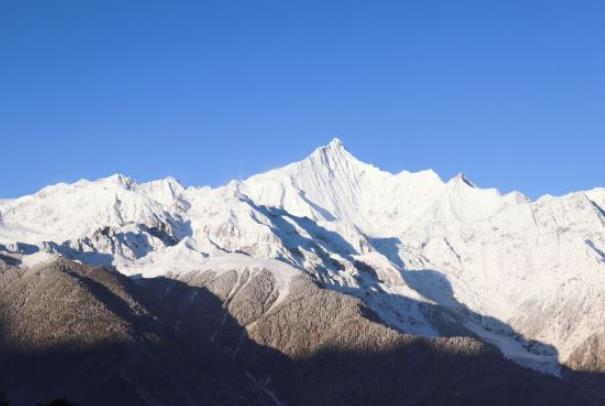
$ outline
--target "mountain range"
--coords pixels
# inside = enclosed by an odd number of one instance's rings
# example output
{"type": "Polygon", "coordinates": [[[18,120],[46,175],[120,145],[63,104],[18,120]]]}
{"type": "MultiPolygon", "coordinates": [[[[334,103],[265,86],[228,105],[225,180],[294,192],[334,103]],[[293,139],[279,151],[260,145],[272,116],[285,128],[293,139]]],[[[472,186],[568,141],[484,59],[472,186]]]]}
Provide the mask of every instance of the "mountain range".
{"type": "Polygon", "coordinates": [[[30,196],[0,200],[0,366],[0,389],[12,403],[26,405],[62,396],[81,404],[326,404],[545,404],[604,404],[605,395],[605,189],[600,188],[556,197],[548,195],[532,200],[518,192],[504,194],[495,189],[482,189],[462,174],[444,182],[434,171],[389,173],[355,158],[337,138],[299,162],[220,187],[185,187],[172,177],[142,184],[122,175],[49,186],[30,196]]]}

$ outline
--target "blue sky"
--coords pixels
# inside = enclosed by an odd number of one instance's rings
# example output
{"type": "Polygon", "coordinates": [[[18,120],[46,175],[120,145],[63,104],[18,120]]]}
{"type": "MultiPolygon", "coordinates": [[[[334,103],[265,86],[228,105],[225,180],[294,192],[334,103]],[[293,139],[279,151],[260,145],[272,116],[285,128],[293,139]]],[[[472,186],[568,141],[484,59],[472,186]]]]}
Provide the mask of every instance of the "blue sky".
{"type": "Polygon", "coordinates": [[[337,135],[354,155],[389,171],[433,169],[446,179],[461,171],[480,186],[520,190],[533,198],[545,193],[559,194],[605,184],[605,1],[353,1],[113,1],[43,1],[9,0],[0,4],[0,197],[27,194],[53,182],[102,177],[119,171],[141,181],[172,175],[187,185],[217,185],[300,159],[337,135]]]}

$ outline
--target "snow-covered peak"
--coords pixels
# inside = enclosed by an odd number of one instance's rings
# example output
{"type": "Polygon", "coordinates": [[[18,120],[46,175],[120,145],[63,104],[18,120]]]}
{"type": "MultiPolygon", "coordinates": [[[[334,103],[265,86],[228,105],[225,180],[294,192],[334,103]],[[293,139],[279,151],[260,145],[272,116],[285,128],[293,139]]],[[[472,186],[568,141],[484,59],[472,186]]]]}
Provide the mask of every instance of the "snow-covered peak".
{"type": "Polygon", "coordinates": [[[464,173],[460,172],[456,176],[452,178],[449,182],[455,185],[464,185],[472,188],[476,188],[477,186],[466,177],[464,173]]]}
{"type": "Polygon", "coordinates": [[[375,169],[372,165],[360,161],[348,151],[340,139],[335,138],[328,144],[316,149],[305,159],[296,164],[285,167],[284,169],[288,168],[293,169],[292,166],[298,170],[300,175],[310,175],[309,171],[317,173],[327,171],[329,176],[355,176],[356,172],[375,169]]]}
{"type": "Polygon", "coordinates": [[[171,181],[161,181],[157,183],[138,185],[131,178],[118,174],[94,181],[81,180],[72,184],[62,183],[47,187],[32,195],[12,200],[2,208],[0,230],[0,243],[14,239],[19,241],[37,245],[49,241],[60,244],[68,240],[90,237],[97,231],[106,227],[115,228],[122,227],[132,224],[144,224],[154,227],[171,215],[164,206],[165,196],[161,192],[165,189],[171,190],[171,181]]]}
{"type": "Polygon", "coordinates": [[[172,177],[167,177],[163,179],[140,184],[137,188],[138,191],[150,198],[165,205],[170,205],[186,190],[179,181],[172,177]]]}
{"type": "Polygon", "coordinates": [[[335,137],[329,142],[328,147],[333,148],[344,148],[344,144],[343,143],[339,138],[335,137]]]}
{"type": "Polygon", "coordinates": [[[321,152],[325,154],[339,154],[343,152],[348,151],[347,150],[343,142],[338,138],[333,138],[328,144],[318,147],[314,151],[311,155],[321,152]]]}
{"type": "Polygon", "coordinates": [[[506,348],[511,329],[491,325],[495,319],[510,322],[529,336],[557,346],[562,360],[598,325],[603,325],[601,292],[605,290],[605,188],[558,197],[544,197],[534,202],[517,192],[502,194],[495,189],[481,189],[461,174],[445,182],[433,171],[389,173],[362,161],[351,154],[337,138],[299,161],[219,188],[185,188],[173,177],[139,184],[122,174],[101,179],[49,186],[32,195],[0,202],[0,252],[24,256],[22,264],[31,264],[37,253],[56,252],[90,263],[111,263],[122,271],[159,275],[177,268],[202,269],[222,261],[235,268],[245,262],[278,260],[317,277],[326,285],[360,296],[394,326],[408,332],[436,332],[408,300],[433,303],[450,308],[480,335],[499,336],[494,341],[512,356],[552,364],[556,357],[524,353],[518,343],[506,348]],[[569,325],[562,312],[547,314],[539,331],[525,327],[523,316],[531,309],[562,302],[582,318],[566,331],[556,331],[556,325],[569,325]],[[487,319],[489,334],[480,329],[487,319]]]}
{"type": "Polygon", "coordinates": [[[240,191],[257,202],[265,205],[283,208],[295,215],[309,217],[314,219],[330,221],[338,219],[352,219],[355,215],[360,196],[367,183],[371,183],[373,178],[379,181],[385,177],[391,175],[357,159],[344,146],[340,140],[334,139],[328,145],[318,148],[303,160],[250,178],[238,185],[240,191]]]}
{"type": "Polygon", "coordinates": [[[101,178],[95,182],[99,184],[108,187],[115,187],[130,190],[136,187],[136,182],[131,178],[122,174],[115,174],[105,178],[101,178]]]}

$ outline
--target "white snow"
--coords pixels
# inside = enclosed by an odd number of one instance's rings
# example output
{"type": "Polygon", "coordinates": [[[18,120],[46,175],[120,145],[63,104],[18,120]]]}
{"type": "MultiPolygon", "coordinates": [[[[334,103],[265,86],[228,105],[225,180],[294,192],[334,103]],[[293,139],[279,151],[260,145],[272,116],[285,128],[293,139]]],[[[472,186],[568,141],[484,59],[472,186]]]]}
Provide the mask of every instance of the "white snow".
{"type": "Polygon", "coordinates": [[[544,196],[534,202],[518,192],[503,194],[495,189],[482,189],[461,174],[445,182],[433,171],[390,173],[357,160],[337,138],[302,161],[217,188],[185,188],[173,178],[138,184],[123,174],[102,179],[50,186],[30,196],[0,201],[0,249],[12,250],[17,242],[29,245],[21,247],[24,266],[32,264],[55,251],[85,262],[112,264],[125,274],[149,277],[219,269],[270,269],[279,279],[285,291],[293,275],[306,271],[328,287],[361,297],[390,325],[411,333],[432,336],[440,334],[429,318],[420,311],[421,303],[438,304],[457,314],[470,329],[501,348],[512,360],[557,374],[557,360],[562,363],[581,342],[605,324],[605,188],[556,197],[544,196]],[[485,330],[480,316],[488,316],[512,328],[516,333],[555,347],[559,354],[527,354],[519,349],[519,336],[503,330],[485,330]],[[38,247],[37,253],[27,247],[38,247]]]}

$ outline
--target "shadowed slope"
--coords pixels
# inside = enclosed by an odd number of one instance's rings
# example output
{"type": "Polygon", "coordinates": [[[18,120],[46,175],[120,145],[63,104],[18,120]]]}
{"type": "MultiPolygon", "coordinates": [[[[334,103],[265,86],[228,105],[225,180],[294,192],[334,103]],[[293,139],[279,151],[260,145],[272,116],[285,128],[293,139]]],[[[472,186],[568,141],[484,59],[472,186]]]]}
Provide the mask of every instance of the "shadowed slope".
{"type": "MultiPolygon", "coordinates": [[[[65,260],[59,260],[48,265],[30,270],[5,269],[2,274],[0,288],[0,386],[5,388],[11,404],[26,405],[59,397],[66,397],[74,402],[86,405],[122,404],[177,405],[218,404],[271,404],[270,399],[260,391],[230,359],[212,348],[208,340],[192,343],[152,315],[137,300],[133,294],[135,288],[131,281],[117,272],[102,268],[79,265],[65,260]]],[[[206,303],[209,309],[220,304],[210,300],[206,303]]],[[[200,295],[212,296],[198,289],[200,295]]]]}
{"type": "Polygon", "coordinates": [[[505,359],[494,349],[471,338],[443,338],[434,340],[402,334],[384,325],[358,299],[319,287],[307,277],[293,279],[288,296],[280,299],[272,272],[244,270],[184,274],[180,280],[161,278],[140,280],[136,283],[114,271],[60,260],[32,270],[4,268],[0,276],[0,385],[14,405],[27,405],[61,396],[85,405],[172,405],[225,404],[350,405],[453,404],[596,405],[602,402],[563,382],[520,367],[505,359]]]}
{"type": "Polygon", "coordinates": [[[453,404],[467,405],[482,404],[507,405],[516,403],[527,405],[598,405],[601,401],[562,381],[521,367],[503,358],[498,350],[469,337],[430,339],[402,334],[386,326],[359,300],[350,296],[321,288],[308,278],[300,277],[291,282],[289,295],[278,304],[274,298],[270,272],[261,272],[254,275],[232,271],[219,273],[193,273],[182,276],[185,285],[173,280],[152,279],[140,281],[148,300],[156,305],[157,312],[177,325],[179,330],[201,340],[209,332],[213,342],[236,360],[265,390],[273,392],[282,403],[290,405],[388,405],[415,404],[430,405],[453,404]],[[192,286],[207,288],[222,304],[222,312],[206,312],[205,298],[190,296],[192,286]]]}

